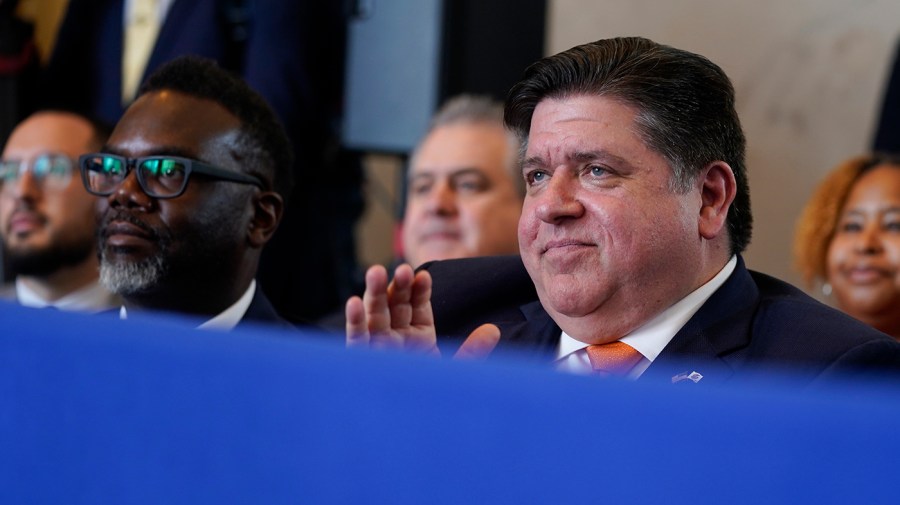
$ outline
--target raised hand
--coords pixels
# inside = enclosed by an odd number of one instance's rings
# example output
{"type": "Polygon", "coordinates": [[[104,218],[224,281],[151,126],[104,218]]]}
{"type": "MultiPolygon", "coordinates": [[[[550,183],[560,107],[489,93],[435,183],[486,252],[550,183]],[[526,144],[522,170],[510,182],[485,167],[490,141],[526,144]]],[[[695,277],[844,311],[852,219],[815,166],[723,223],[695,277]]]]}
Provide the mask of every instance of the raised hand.
{"type": "Polygon", "coordinates": [[[366,287],[363,298],[351,297],[345,305],[347,346],[369,346],[375,348],[396,348],[437,354],[435,329],[430,300],[432,282],[429,272],[422,271],[415,273],[407,263],[397,267],[393,280],[388,284],[386,268],[379,266],[370,267],[366,274],[366,287]]]}
{"type": "MultiPolygon", "coordinates": [[[[430,298],[432,282],[430,274],[426,271],[415,272],[407,263],[397,267],[393,279],[389,284],[386,269],[381,266],[370,267],[366,274],[366,288],[362,299],[356,296],[349,298],[345,306],[346,323],[346,341],[348,347],[367,346],[375,348],[394,348],[440,355],[436,342],[436,333],[430,298]]],[[[456,357],[464,359],[482,358],[488,355],[500,339],[500,330],[494,324],[485,324],[473,331],[457,352],[456,357]]]]}

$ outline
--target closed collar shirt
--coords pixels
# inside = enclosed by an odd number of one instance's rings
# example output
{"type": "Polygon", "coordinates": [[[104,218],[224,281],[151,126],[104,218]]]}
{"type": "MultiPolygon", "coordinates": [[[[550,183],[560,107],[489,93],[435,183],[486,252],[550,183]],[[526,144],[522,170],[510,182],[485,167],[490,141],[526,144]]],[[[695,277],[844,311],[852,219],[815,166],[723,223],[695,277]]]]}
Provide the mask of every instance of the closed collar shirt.
{"type": "Polygon", "coordinates": [[[42,308],[52,307],[60,310],[69,311],[93,313],[99,312],[113,308],[120,303],[116,296],[108,291],[96,281],[55,300],[46,300],[30,287],[27,282],[20,275],[15,282],[15,287],[17,302],[25,307],[42,308]]]}
{"type": "MultiPolygon", "coordinates": [[[[220,313],[196,327],[199,329],[210,329],[224,331],[232,330],[243,318],[250,306],[256,290],[256,281],[252,280],[249,286],[245,292],[237,301],[220,313]]],[[[123,305],[120,310],[120,319],[127,319],[127,310],[123,305]]]]}
{"type": "MultiPolygon", "coordinates": [[[[644,357],[625,378],[636,379],[645,371],[677,333],[700,308],[715,291],[719,289],[733,272],[737,263],[737,257],[733,255],[723,268],[710,280],[665,310],[637,329],[620,339],[620,341],[629,345],[639,352],[644,357]]],[[[587,374],[594,373],[585,349],[589,345],[562,332],[557,351],[556,369],[570,373],[587,374]]]]}

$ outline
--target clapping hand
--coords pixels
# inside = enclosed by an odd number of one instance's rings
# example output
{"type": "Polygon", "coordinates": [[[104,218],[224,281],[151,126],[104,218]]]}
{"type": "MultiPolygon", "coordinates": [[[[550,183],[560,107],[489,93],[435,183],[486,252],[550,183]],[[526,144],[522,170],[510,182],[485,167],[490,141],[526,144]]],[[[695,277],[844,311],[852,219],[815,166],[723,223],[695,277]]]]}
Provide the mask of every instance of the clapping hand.
{"type": "MultiPolygon", "coordinates": [[[[414,272],[408,264],[401,264],[395,271],[393,280],[389,283],[386,269],[380,265],[369,268],[366,274],[366,288],[363,297],[354,296],[347,301],[345,309],[347,347],[367,346],[374,348],[391,348],[440,355],[437,345],[435,325],[431,304],[432,279],[427,271],[414,272]]],[[[475,329],[464,342],[456,354],[456,358],[483,358],[493,350],[500,338],[500,329],[492,324],[484,324],[475,329]]]]}

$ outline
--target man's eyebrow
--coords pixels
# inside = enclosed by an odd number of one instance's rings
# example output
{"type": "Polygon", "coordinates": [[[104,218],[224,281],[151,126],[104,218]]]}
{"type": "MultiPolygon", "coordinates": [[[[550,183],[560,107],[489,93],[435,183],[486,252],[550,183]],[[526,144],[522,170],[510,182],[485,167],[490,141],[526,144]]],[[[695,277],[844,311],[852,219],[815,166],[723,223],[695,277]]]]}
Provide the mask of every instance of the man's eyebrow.
{"type": "Polygon", "coordinates": [[[410,172],[408,175],[407,180],[411,181],[419,179],[429,179],[435,177],[433,173],[427,172],[410,172]]]}
{"type": "MultiPolygon", "coordinates": [[[[450,171],[447,177],[451,178],[470,175],[475,175],[483,178],[487,177],[484,171],[475,167],[461,167],[450,171]]],[[[408,178],[409,180],[425,178],[438,178],[433,172],[419,172],[417,173],[410,173],[408,178]]]]}
{"type": "Polygon", "coordinates": [[[111,146],[104,144],[101,148],[99,152],[108,154],[121,155],[122,155],[122,151],[119,150],[111,146]]]}
{"type": "MultiPolygon", "coordinates": [[[[630,167],[631,165],[627,160],[603,150],[592,150],[588,151],[577,151],[568,156],[569,161],[577,163],[585,163],[593,161],[600,161],[618,165],[622,165],[630,167]]],[[[546,163],[541,157],[536,156],[525,159],[522,163],[523,170],[535,168],[539,169],[546,168],[546,163]]]]}
{"type": "Polygon", "coordinates": [[[456,169],[450,172],[449,177],[455,177],[471,175],[475,175],[481,177],[486,177],[484,171],[475,167],[461,167],[463,168],[456,169]]]}
{"type": "Polygon", "coordinates": [[[594,161],[598,161],[610,163],[618,165],[626,165],[630,167],[631,165],[628,161],[623,158],[612,154],[604,150],[592,150],[590,151],[577,151],[570,156],[570,159],[578,163],[584,163],[594,161]]]}
{"type": "MultiPolygon", "coordinates": [[[[193,159],[200,161],[193,152],[181,147],[175,146],[160,146],[150,150],[141,157],[154,156],[174,156],[193,159]]],[[[125,156],[124,151],[108,145],[104,145],[101,150],[101,152],[116,155],[125,156]]]]}
{"type": "Polygon", "coordinates": [[[522,161],[521,166],[522,170],[524,171],[528,169],[536,169],[545,168],[546,164],[542,158],[535,156],[526,158],[522,161]]]}

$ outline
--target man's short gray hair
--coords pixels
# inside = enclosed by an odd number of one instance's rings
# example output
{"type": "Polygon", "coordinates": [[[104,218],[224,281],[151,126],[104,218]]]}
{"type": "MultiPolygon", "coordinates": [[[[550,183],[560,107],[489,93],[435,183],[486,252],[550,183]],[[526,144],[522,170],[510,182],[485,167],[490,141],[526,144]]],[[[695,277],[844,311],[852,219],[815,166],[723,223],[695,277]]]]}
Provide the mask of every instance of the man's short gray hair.
{"type": "MultiPolygon", "coordinates": [[[[504,126],[504,104],[485,95],[461,94],[447,100],[434,115],[431,120],[426,136],[437,128],[460,124],[484,124],[498,127],[506,131],[510,149],[507,161],[508,172],[513,181],[516,192],[520,197],[524,197],[525,191],[525,186],[519,165],[519,155],[520,145],[518,137],[504,126]]],[[[413,152],[413,160],[417,153],[413,152]]]]}

